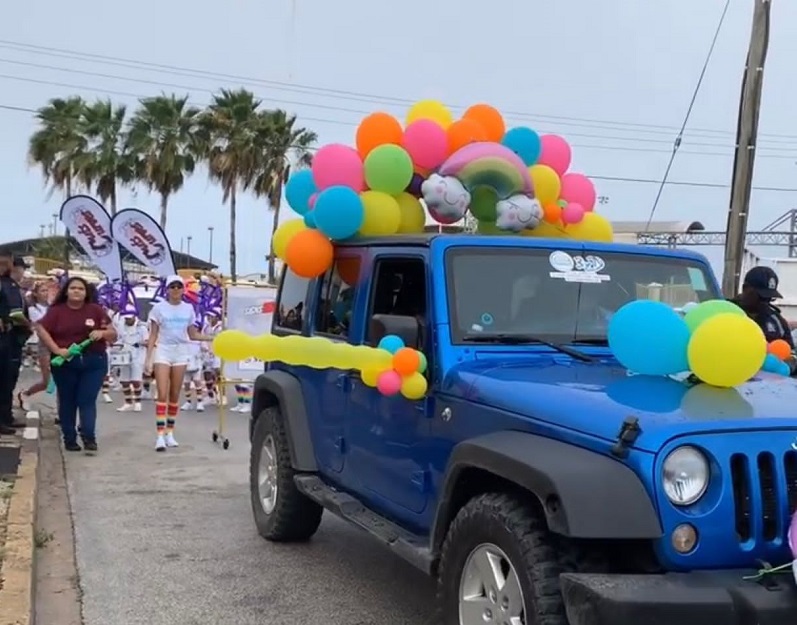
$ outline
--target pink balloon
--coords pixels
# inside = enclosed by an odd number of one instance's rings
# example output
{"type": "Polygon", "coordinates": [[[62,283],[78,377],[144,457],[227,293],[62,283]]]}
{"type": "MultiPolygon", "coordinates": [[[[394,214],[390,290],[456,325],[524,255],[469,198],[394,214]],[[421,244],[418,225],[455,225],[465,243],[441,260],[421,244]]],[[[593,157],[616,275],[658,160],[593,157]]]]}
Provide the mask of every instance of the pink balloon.
{"type": "Polygon", "coordinates": [[[391,369],[380,374],[377,380],[377,388],[382,395],[391,396],[398,394],[401,388],[402,382],[401,376],[395,371],[391,369]]]}
{"type": "Polygon", "coordinates": [[[310,197],[308,201],[308,205],[310,209],[314,208],[314,206],[319,194],[317,193],[313,193],[310,197]]]}
{"type": "Polygon", "coordinates": [[[561,179],[561,186],[560,197],[570,203],[580,204],[587,212],[592,211],[595,205],[596,199],[596,191],[594,185],[591,180],[582,174],[574,173],[570,173],[564,175],[561,179]]]}
{"type": "Polygon", "coordinates": [[[340,144],[330,144],[319,149],[314,158],[311,170],[316,187],[320,191],[332,186],[342,185],[359,192],[365,190],[364,170],[363,163],[357,151],[351,147],[340,144]]]}
{"type": "Polygon", "coordinates": [[[549,166],[561,176],[565,174],[571,163],[572,154],[571,149],[567,141],[558,135],[543,135],[541,138],[541,153],[537,164],[543,164],[549,166]]]}
{"type": "Polygon", "coordinates": [[[561,218],[564,224],[576,224],[582,221],[586,212],[582,205],[575,203],[569,203],[562,209],[561,218]]]}
{"type": "Polygon", "coordinates": [[[435,169],[446,159],[448,147],[446,131],[436,123],[430,120],[422,119],[409,124],[406,128],[402,140],[402,145],[411,157],[415,166],[424,169],[435,169]]]}

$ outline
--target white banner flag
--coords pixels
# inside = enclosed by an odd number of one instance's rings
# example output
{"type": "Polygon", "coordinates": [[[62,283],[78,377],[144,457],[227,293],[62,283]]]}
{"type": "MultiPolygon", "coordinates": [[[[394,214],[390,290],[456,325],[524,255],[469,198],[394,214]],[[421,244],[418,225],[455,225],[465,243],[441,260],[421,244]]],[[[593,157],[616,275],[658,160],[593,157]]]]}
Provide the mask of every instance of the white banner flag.
{"type": "Polygon", "coordinates": [[[170,245],[165,234],[157,222],[146,213],[138,209],[129,208],[118,212],[114,217],[111,224],[112,236],[117,242],[128,250],[135,258],[162,278],[167,277],[176,273],[170,245]]]}
{"type": "MultiPolygon", "coordinates": [[[[239,330],[254,336],[271,333],[272,319],[276,303],[276,289],[269,287],[255,287],[229,286],[226,290],[226,318],[225,329],[232,329],[239,330]]],[[[252,381],[264,370],[264,362],[253,358],[245,361],[224,363],[224,377],[229,380],[252,381]]]]}
{"type": "Polygon", "coordinates": [[[60,220],[68,230],[70,235],[78,242],[92,262],[110,281],[121,280],[123,275],[120,249],[112,234],[111,219],[104,207],[93,198],[81,195],[69,197],[62,205],[60,212],[60,220]]]}

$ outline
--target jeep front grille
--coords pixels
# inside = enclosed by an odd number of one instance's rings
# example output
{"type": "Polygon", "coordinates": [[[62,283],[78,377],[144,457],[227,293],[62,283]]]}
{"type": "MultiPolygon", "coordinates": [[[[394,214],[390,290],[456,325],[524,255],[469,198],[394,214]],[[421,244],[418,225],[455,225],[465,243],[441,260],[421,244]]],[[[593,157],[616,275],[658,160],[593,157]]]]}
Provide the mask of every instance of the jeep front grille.
{"type": "Polygon", "coordinates": [[[733,489],[735,520],[735,529],[740,543],[771,543],[781,541],[785,535],[786,529],[784,524],[797,507],[797,451],[790,451],[782,456],[777,456],[769,452],[762,452],[752,458],[742,454],[732,454],[730,461],[730,470],[733,489]]]}

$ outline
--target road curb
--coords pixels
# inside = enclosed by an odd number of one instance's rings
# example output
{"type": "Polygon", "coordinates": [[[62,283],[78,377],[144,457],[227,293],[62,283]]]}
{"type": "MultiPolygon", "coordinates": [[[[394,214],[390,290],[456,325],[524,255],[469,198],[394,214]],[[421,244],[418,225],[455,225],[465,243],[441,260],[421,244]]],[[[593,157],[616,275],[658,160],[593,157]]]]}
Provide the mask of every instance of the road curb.
{"type": "Polygon", "coordinates": [[[39,462],[39,434],[40,412],[30,410],[27,414],[27,425],[18,444],[20,449],[19,464],[9,504],[5,545],[0,577],[2,584],[0,591],[0,625],[34,625],[35,585],[36,520],[39,462]]]}

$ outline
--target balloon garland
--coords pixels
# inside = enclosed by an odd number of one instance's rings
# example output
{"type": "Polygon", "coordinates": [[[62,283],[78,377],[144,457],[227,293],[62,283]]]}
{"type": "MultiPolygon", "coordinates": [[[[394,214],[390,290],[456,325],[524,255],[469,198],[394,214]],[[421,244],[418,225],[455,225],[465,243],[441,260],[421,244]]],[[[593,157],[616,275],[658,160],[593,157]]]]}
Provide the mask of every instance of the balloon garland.
{"type": "Polygon", "coordinates": [[[273,233],[272,251],[298,275],[309,279],[323,274],[333,265],[334,243],[360,236],[383,236],[424,232],[427,213],[439,224],[456,224],[469,213],[478,221],[478,232],[485,234],[507,234],[611,242],[614,234],[608,220],[595,212],[596,192],[593,183],[585,175],[569,171],[573,151],[566,140],[556,135],[540,135],[529,127],[507,128],[500,112],[488,104],[475,104],[457,120],[441,102],[426,100],[411,106],[403,125],[389,113],[377,112],[366,116],[358,126],[353,147],[341,144],[324,145],[316,154],[311,168],[293,172],[285,187],[286,201],[301,218],[285,222],[273,233]]]}

